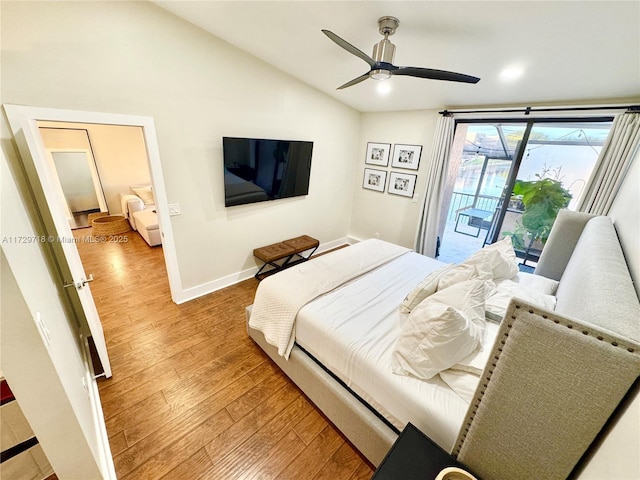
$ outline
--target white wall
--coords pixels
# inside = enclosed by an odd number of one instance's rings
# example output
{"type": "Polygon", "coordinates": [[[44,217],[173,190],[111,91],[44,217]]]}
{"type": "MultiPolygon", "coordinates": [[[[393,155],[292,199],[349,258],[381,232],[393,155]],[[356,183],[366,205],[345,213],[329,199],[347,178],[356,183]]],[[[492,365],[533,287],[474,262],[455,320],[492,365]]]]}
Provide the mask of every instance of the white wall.
{"type": "Polygon", "coordinates": [[[147,2],[2,2],[2,67],[1,102],[154,117],[169,204],[179,202],[183,215],[171,217],[181,280],[185,290],[198,288],[257,265],[251,251],[256,247],[306,233],[325,243],[346,237],[350,219],[360,116],[357,112],[147,2]],[[224,135],[308,140],[315,141],[309,196],[232,208],[224,208],[221,139],[224,135]],[[46,71],[46,89],[40,80],[46,71]]]}
{"type": "Polygon", "coordinates": [[[353,208],[350,229],[350,236],[360,239],[372,238],[378,232],[381,239],[396,243],[413,249],[420,210],[425,191],[426,174],[430,157],[434,132],[439,113],[435,110],[383,113],[362,113],[361,127],[358,148],[357,167],[354,182],[353,208]],[[392,145],[399,144],[423,145],[422,153],[418,171],[391,168],[391,157],[387,168],[369,165],[365,165],[367,142],[388,143],[392,145]],[[387,184],[389,180],[389,172],[393,171],[418,175],[413,199],[406,197],[389,194],[385,187],[385,194],[362,188],[364,167],[387,170],[387,184]]]}

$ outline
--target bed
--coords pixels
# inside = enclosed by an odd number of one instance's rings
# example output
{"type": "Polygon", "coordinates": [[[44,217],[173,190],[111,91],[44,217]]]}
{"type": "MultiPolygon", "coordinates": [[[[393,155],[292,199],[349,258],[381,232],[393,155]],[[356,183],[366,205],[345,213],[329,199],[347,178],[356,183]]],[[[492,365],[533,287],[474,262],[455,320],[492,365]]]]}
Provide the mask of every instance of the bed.
{"type": "Polygon", "coordinates": [[[565,478],[574,468],[640,375],[639,320],[640,307],[611,222],[605,217],[593,217],[568,213],[561,214],[548,243],[548,261],[541,257],[540,267],[549,277],[518,274],[507,279],[483,280],[486,300],[483,339],[484,346],[428,379],[394,372],[399,340],[411,315],[400,309],[418,285],[452,267],[411,251],[372,239],[315,259],[296,270],[282,272],[260,283],[253,307],[248,309],[248,333],[260,346],[375,466],[380,462],[402,428],[410,421],[483,478],[565,478]],[[615,288],[618,299],[602,298],[602,277],[615,288]],[[498,302],[486,293],[504,282],[508,294],[498,302]],[[593,242],[599,245],[604,257],[593,268],[593,242]],[[585,274],[592,268],[600,269],[596,289],[585,274]],[[587,323],[570,315],[581,312],[587,323]],[[503,312],[492,308],[503,301],[503,312]],[[583,300],[575,303],[576,288],[583,300]],[[566,415],[579,410],[581,415],[566,415]]]}

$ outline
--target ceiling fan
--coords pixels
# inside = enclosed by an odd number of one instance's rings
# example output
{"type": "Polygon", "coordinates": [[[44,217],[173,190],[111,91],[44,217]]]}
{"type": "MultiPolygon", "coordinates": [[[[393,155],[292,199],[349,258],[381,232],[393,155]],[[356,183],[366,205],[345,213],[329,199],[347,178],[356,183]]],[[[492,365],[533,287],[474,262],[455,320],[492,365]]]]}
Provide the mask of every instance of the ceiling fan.
{"type": "Polygon", "coordinates": [[[395,33],[399,25],[399,19],[389,16],[385,16],[378,19],[379,31],[385,38],[374,45],[372,58],[331,31],[323,29],[323,33],[339,46],[368,63],[370,67],[370,71],[342,85],[337,89],[343,89],[357,84],[369,78],[380,80],[387,79],[392,75],[402,75],[430,79],[470,83],[477,83],[481,78],[468,75],[446,71],[419,67],[397,66],[393,65],[395,45],[387,38],[395,33]]]}

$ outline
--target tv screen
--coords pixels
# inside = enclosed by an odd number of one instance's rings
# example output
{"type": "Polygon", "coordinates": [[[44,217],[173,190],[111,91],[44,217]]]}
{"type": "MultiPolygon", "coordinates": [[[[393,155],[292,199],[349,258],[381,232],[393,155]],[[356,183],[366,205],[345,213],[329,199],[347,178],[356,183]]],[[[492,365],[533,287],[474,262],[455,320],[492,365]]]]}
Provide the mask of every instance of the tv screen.
{"type": "Polygon", "coordinates": [[[223,137],[225,207],[303,195],[308,194],[313,142],[227,137],[223,137]]]}

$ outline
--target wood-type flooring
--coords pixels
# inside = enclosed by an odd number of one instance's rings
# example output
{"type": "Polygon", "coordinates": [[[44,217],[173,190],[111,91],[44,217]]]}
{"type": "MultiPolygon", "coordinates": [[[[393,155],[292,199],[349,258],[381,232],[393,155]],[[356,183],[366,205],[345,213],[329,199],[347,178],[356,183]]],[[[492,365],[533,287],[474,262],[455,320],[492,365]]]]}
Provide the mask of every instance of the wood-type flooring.
{"type": "Polygon", "coordinates": [[[113,373],[112,378],[98,380],[99,390],[117,476],[120,480],[143,479],[369,479],[374,469],[246,334],[244,308],[252,303],[258,281],[251,279],[179,305],[171,300],[162,247],[149,247],[135,231],[98,244],[89,240],[92,230],[88,228],[74,231],[85,272],[95,276],[91,288],[103,326],[113,373]]]}

